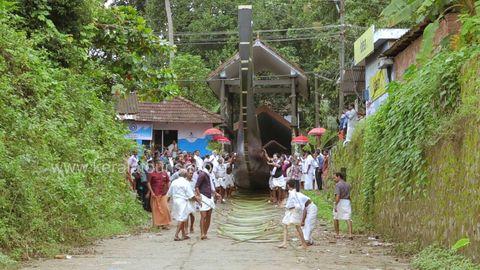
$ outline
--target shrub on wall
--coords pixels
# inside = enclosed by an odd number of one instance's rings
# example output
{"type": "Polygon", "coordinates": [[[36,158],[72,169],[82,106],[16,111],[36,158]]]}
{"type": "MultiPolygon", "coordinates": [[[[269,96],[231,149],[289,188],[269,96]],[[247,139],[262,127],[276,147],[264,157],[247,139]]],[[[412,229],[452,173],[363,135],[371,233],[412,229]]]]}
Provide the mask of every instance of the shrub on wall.
{"type": "Polygon", "coordinates": [[[366,119],[357,129],[353,140],[346,148],[338,146],[334,156],[334,164],[337,170],[341,167],[346,167],[349,181],[353,187],[353,198],[356,211],[361,212],[364,220],[376,225],[378,229],[404,240],[420,240],[424,244],[431,242],[449,244],[463,234],[472,234],[472,244],[465,252],[478,260],[474,251],[480,246],[480,240],[474,235],[478,225],[474,220],[480,213],[480,206],[466,202],[465,197],[474,197],[479,195],[478,174],[478,131],[480,115],[478,109],[480,94],[478,90],[480,85],[478,60],[480,56],[480,45],[470,44],[453,50],[443,49],[420,67],[413,66],[408,69],[403,82],[393,82],[388,85],[389,98],[374,115],[366,119]]]}

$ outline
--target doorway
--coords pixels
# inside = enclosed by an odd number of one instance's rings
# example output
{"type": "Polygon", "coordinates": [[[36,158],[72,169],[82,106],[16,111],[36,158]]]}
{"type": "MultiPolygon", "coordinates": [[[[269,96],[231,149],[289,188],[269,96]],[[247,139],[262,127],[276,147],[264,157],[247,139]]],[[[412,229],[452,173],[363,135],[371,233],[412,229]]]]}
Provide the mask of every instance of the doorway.
{"type": "Polygon", "coordinates": [[[155,149],[159,149],[162,152],[171,144],[175,141],[178,143],[178,130],[154,130],[153,133],[153,137],[154,141],[155,149]]]}

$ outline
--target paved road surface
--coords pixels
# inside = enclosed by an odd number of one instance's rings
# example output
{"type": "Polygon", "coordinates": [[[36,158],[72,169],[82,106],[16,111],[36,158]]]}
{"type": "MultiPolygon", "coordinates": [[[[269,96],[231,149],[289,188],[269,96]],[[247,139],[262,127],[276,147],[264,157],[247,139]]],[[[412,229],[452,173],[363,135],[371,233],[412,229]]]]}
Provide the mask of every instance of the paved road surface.
{"type": "MultiPolygon", "coordinates": [[[[71,259],[48,260],[31,262],[22,269],[27,270],[127,270],[186,269],[211,270],[216,269],[240,270],[303,269],[409,269],[408,263],[388,255],[389,248],[382,246],[376,247],[364,236],[357,236],[354,241],[343,239],[334,242],[331,231],[327,231],[325,226],[318,226],[314,234],[316,241],[314,246],[309,247],[307,251],[297,248],[298,242],[292,241],[286,251],[276,248],[277,243],[256,243],[236,242],[232,240],[219,237],[215,230],[218,225],[214,223],[210,233],[210,239],[203,241],[199,240],[198,227],[190,240],[178,242],[173,241],[173,230],[156,233],[148,232],[136,235],[128,235],[100,241],[90,249],[90,254],[76,255],[71,259]]],[[[218,207],[219,212],[213,216],[217,221],[221,221],[231,209],[231,205],[227,204],[218,207]]],[[[279,214],[284,210],[278,208],[279,214]]]]}

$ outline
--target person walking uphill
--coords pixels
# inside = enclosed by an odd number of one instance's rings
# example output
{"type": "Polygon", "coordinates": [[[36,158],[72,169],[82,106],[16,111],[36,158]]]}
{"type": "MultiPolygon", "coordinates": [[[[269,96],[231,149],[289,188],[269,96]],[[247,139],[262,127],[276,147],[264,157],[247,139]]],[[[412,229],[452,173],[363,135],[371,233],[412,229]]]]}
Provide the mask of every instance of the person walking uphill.
{"type": "Polygon", "coordinates": [[[351,209],[350,192],[351,188],[349,184],[344,180],[344,175],[338,172],[334,174],[334,179],[336,183],[335,186],[335,203],[333,211],[334,223],[335,230],[337,239],[339,236],[339,220],[343,220],[347,221],[349,233],[349,239],[353,241],[352,230],[351,209]]]}
{"type": "Polygon", "coordinates": [[[157,226],[165,229],[169,229],[168,226],[171,222],[171,218],[168,206],[167,196],[166,195],[169,188],[169,177],[167,173],[163,170],[163,162],[155,162],[155,169],[150,173],[149,173],[147,178],[148,180],[147,184],[150,192],[150,201],[152,213],[152,218],[153,226],[157,226]]]}

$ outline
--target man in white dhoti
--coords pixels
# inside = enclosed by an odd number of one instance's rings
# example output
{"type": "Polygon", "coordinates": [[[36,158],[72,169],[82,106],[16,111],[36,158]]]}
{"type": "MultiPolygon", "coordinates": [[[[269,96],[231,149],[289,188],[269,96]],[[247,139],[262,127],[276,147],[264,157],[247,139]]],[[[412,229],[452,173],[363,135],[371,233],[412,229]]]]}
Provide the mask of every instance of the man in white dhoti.
{"type": "Polygon", "coordinates": [[[310,154],[312,153],[308,152],[308,155],[305,161],[305,163],[306,171],[303,172],[305,176],[304,181],[305,179],[304,189],[307,190],[313,190],[314,186],[315,176],[315,171],[317,166],[314,157],[310,154]]]}
{"type": "Polygon", "coordinates": [[[345,114],[345,115],[347,119],[347,129],[346,138],[344,144],[345,145],[349,142],[351,141],[356,124],[358,121],[358,116],[356,111],[353,105],[350,105],[348,109],[349,109],[345,114]]]}
{"type": "Polygon", "coordinates": [[[220,194],[216,193],[213,182],[211,179],[211,164],[206,163],[203,170],[198,172],[198,177],[195,188],[195,192],[197,197],[201,197],[201,205],[200,209],[201,221],[200,219],[201,240],[207,239],[207,233],[210,226],[211,219],[212,209],[215,208],[214,197],[216,196],[221,198],[220,194]]]}
{"type": "Polygon", "coordinates": [[[351,210],[350,191],[351,187],[344,179],[343,173],[338,172],[334,174],[334,179],[336,183],[335,188],[335,203],[333,211],[334,223],[335,230],[337,239],[339,236],[339,220],[343,220],[347,221],[349,233],[349,239],[353,241],[352,230],[351,210]]]}
{"type": "MultiPolygon", "coordinates": [[[[198,175],[195,166],[193,164],[187,168],[187,176],[186,178],[191,186],[192,191],[195,192],[195,187],[198,175]]],[[[194,212],[198,212],[200,208],[200,204],[197,200],[197,202],[193,203],[192,207],[193,207],[192,211],[189,216],[190,220],[187,219],[186,226],[185,224],[185,229],[186,231],[189,226],[190,230],[190,234],[194,232],[194,225],[195,219],[194,212]]]]}
{"type": "Polygon", "coordinates": [[[283,240],[282,244],[277,247],[280,248],[287,248],[288,229],[288,225],[294,225],[297,231],[301,244],[305,248],[307,248],[307,244],[305,240],[303,232],[301,228],[302,219],[302,215],[304,206],[304,204],[302,208],[302,203],[299,194],[301,193],[296,192],[294,180],[289,180],[287,183],[288,192],[289,194],[285,205],[286,211],[284,216],[282,220],[283,228],[283,240]]]}
{"type": "Polygon", "coordinates": [[[186,226],[190,214],[194,210],[192,204],[194,200],[197,201],[200,199],[196,198],[190,183],[185,177],[187,177],[187,172],[184,168],[179,171],[179,178],[172,182],[168,191],[167,194],[168,197],[173,199],[172,209],[171,214],[174,220],[178,221],[177,229],[175,234],[174,241],[179,241],[189,239],[186,226]],[[182,239],[179,238],[180,231],[182,234],[182,239]]]}

